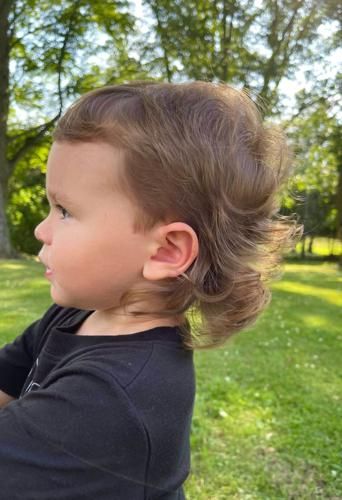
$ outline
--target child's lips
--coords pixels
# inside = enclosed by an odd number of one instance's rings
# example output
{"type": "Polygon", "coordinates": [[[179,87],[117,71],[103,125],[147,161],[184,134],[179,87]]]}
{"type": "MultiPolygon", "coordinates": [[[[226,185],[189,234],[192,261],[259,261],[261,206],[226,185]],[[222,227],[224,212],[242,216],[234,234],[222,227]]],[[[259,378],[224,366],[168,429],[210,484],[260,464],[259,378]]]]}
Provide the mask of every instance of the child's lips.
{"type": "Polygon", "coordinates": [[[45,272],[45,276],[48,277],[52,275],[53,273],[51,269],[47,267],[45,272]]]}
{"type": "Polygon", "coordinates": [[[43,265],[44,265],[46,269],[45,274],[46,277],[48,277],[52,275],[52,270],[49,268],[40,255],[38,255],[38,258],[43,265]]]}

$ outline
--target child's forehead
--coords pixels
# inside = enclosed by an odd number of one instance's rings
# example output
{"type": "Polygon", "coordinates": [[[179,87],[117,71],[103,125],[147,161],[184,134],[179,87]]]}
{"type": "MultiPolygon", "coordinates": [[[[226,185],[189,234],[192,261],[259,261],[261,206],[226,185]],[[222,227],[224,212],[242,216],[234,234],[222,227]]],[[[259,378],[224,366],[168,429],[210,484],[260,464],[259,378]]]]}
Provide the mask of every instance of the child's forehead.
{"type": "Polygon", "coordinates": [[[74,216],[89,213],[89,207],[97,207],[99,213],[102,209],[107,210],[117,207],[128,212],[140,210],[139,204],[131,192],[124,175],[117,173],[121,170],[122,155],[112,147],[94,143],[86,147],[75,147],[69,144],[61,145],[53,145],[51,157],[49,159],[46,181],[46,196],[50,204],[58,204],[71,211],[74,216]]]}
{"type": "Polygon", "coordinates": [[[79,141],[54,141],[50,149],[48,162],[57,159],[68,163],[76,163],[81,162],[86,165],[91,163],[96,164],[106,162],[106,163],[117,164],[123,159],[124,154],[122,150],[106,142],[94,141],[89,141],[85,142],[79,141]]]}
{"type": "Polygon", "coordinates": [[[85,185],[89,184],[95,188],[100,186],[104,188],[109,187],[118,189],[121,176],[124,158],[123,157],[123,152],[106,143],[88,142],[87,143],[55,142],[51,147],[48,160],[46,177],[47,181],[47,186],[53,195],[60,187],[69,184],[85,185]]]}

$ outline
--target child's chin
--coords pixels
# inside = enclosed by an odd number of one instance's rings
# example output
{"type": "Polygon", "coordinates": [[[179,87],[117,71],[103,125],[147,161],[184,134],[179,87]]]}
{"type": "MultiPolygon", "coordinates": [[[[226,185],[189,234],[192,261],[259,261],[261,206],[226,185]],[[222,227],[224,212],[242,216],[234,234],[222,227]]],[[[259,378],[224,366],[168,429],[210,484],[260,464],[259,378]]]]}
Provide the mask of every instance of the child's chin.
{"type": "Polygon", "coordinates": [[[74,308],[84,310],[94,310],[94,308],[82,301],[74,298],[66,297],[61,297],[60,295],[56,294],[51,291],[51,296],[53,300],[54,303],[62,307],[69,308],[74,308]]]}
{"type": "Polygon", "coordinates": [[[57,293],[57,292],[54,287],[51,287],[50,294],[52,299],[54,303],[62,307],[67,307],[80,308],[76,301],[69,297],[61,296],[61,294],[57,293]]]}

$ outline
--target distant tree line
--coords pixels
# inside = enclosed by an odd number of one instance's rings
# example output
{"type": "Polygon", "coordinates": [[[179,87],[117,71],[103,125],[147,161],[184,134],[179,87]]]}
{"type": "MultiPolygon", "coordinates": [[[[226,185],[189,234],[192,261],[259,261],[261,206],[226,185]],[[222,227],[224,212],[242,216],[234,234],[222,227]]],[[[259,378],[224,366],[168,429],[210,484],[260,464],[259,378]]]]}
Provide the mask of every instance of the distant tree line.
{"type": "Polygon", "coordinates": [[[187,1],[147,0],[142,1],[142,14],[138,18],[131,3],[125,0],[56,0],[52,3],[45,0],[3,0],[0,4],[0,257],[16,256],[18,252],[35,254],[40,246],[33,236],[33,229],[48,211],[44,190],[44,171],[53,127],[67,105],[79,95],[95,87],[137,79],[153,79],[174,82],[195,79],[224,82],[249,89],[266,117],[281,124],[287,131],[296,153],[296,173],[283,196],[283,213],[297,212],[305,226],[305,238],[312,240],[316,235],[342,238],[342,173],[340,109],[337,96],[341,77],[330,69],[331,62],[340,41],[342,8],[339,1],[265,0],[258,2],[250,0],[191,0],[187,1]],[[305,86],[297,93],[295,102],[290,109],[281,83],[296,78],[296,71],[305,68],[305,86]]]}

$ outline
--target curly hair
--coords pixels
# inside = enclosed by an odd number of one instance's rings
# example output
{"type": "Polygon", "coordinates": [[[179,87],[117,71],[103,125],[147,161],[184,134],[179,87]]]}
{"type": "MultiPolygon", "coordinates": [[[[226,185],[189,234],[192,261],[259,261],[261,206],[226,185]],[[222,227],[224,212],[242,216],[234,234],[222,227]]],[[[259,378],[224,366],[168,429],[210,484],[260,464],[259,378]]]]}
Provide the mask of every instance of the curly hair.
{"type": "MultiPolygon", "coordinates": [[[[187,271],[179,277],[157,281],[149,295],[162,300],[163,308],[157,312],[164,316],[177,315],[190,316],[194,311],[201,316],[197,327],[191,329],[187,318],[182,326],[183,344],[186,349],[202,349],[222,345],[232,334],[252,325],[271,300],[271,292],[267,283],[281,276],[280,265],[284,251],[292,248],[302,235],[303,228],[293,216],[279,215],[282,190],[291,172],[291,157],[282,132],[278,129],[264,124],[259,110],[247,93],[223,84],[203,82],[178,83],[133,82],[128,84],[100,88],[86,94],[73,104],[59,121],[53,137],[57,141],[84,142],[94,141],[108,143],[123,151],[124,165],[120,179],[122,187],[137,207],[135,230],[144,231],[160,221],[181,221],[190,225],[196,233],[199,241],[199,254],[187,271]]],[[[132,304],[145,295],[143,289],[138,296],[129,292],[122,297],[122,304],[132,304]]],[[[146,313],[135,310],[136,315],[146,313]]]]}

